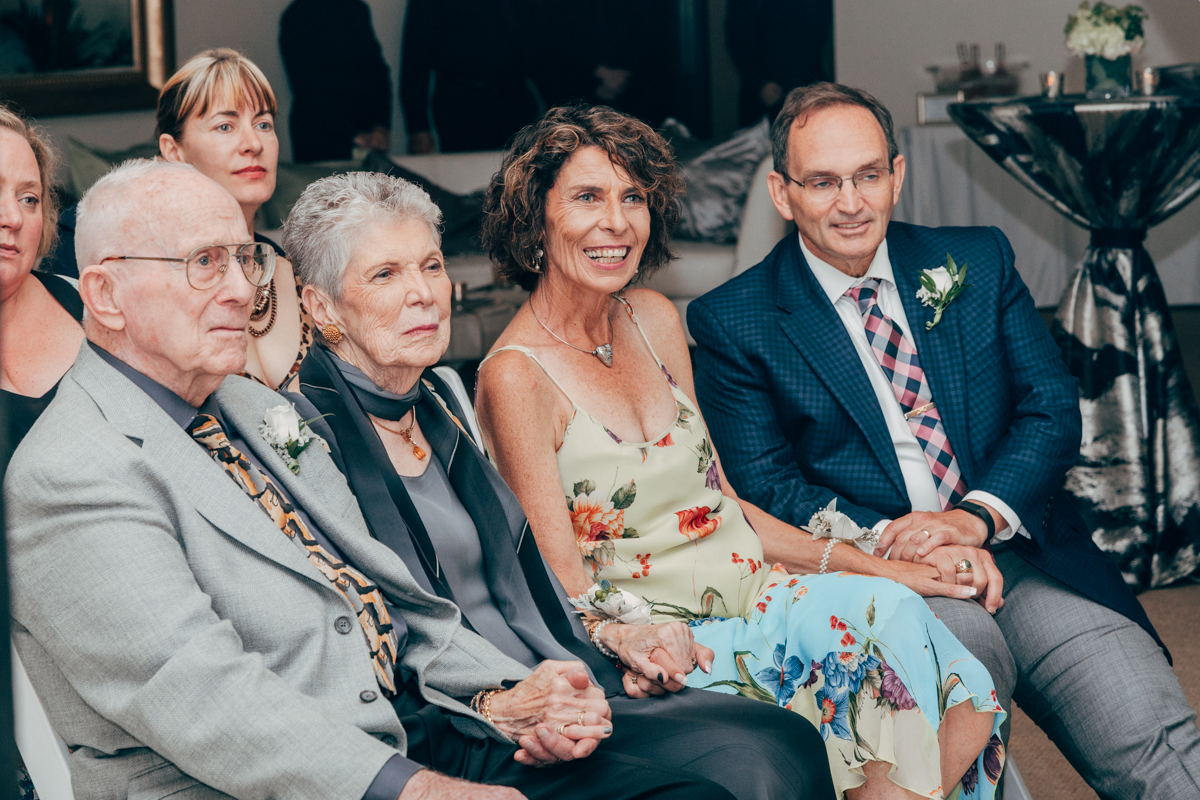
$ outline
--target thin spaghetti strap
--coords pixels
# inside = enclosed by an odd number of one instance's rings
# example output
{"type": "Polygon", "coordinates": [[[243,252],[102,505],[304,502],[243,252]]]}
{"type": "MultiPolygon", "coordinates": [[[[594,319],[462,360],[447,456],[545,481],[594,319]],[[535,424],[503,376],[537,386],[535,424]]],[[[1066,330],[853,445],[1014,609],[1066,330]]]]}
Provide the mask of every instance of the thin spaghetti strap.
{"type": "Polygon", "coordinates": [[[521,352],[535,362],[544,372],[547,376],[563,393],[575,408],[580,408],[570,394],[537,357],[531,350],[523,346],[517,345],[510,345],[497,348],[490,353],[481,361],[477,371],[481,370],[483,366],[491,358],[498,353],[504,351],[512,351],[521,352]]]}
{"type": "Polygon", "coordinates": [[[656,362],[660,368],[664,368],[661,360],[657,355],[653,347],[641,326],[636,313],[631,305],[621,292],[613,295],[614,298],[624,305],[634,323],[656,362]]]}

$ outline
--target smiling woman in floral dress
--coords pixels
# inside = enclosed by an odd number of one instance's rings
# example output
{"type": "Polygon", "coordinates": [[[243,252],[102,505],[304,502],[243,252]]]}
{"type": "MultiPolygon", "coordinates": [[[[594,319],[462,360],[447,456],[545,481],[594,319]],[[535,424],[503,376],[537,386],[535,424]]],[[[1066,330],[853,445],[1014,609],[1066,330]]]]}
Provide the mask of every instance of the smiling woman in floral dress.
{"type": "MultiPolygon", "coordinates": [[[[972,587],[940,583],[933,568],[875,558],[848,545],[835,546],[822,564],[826,545],[741,501],[726,481],[694,398],[689,353],[676,309],[663,295],[626,284],[667,262],[680,182],[667,144],[646,125],[606,108],[557,108],[519,134],[487,194],[484,239],[502,273],[533,292],[481,368],[477,404],[486,439],[501,472],[522,503],[545,558],[572,597],[604,579],[650,602],[657,622],[688,621],[703,673],[692,672],[690,684],[787,706],[821,728],[837,790],[849,797],[992,797],[1004,757],[996,730],[1002,717],[988,673],[931,613],[919,594],[968,597],[972,587]]],[[[692,651],[660,655],[680,668],[637,680],[638,691],[676,690],[690,679],[692,651]]],[[[593,641],[605,647],[607,627],[593,627],[593,641]]]]}

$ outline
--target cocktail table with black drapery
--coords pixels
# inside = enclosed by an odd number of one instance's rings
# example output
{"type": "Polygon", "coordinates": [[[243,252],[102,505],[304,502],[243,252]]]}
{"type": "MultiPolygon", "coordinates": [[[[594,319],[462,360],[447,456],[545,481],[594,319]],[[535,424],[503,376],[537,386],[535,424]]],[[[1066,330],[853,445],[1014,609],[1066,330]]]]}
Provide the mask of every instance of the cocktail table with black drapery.
{"type": "Polygon", "coordinates": [[[1200,97],[1136,97],[1118,101],[1090,102],[1081,96],[1051,100],[1035,97],[999,102],[980,101],[950,105],[950,116],[986,153],[1053,208],[1091,231],[1091,244],[1077,273],[1068,284],[1057,311],[1053,332],[1072,374],[1079,379],[1084,431],[1080,460],[1068,474],[1066,485],[1093,531],[1097,544],[1116,558],[1128,582],[1140,589],[1161,586],[1192,573],[1200,564],[1200,414],[1184,369],[1162,286],[1143,243],[1148,228],[1162,222],[1200,194],[1200,97]]]}

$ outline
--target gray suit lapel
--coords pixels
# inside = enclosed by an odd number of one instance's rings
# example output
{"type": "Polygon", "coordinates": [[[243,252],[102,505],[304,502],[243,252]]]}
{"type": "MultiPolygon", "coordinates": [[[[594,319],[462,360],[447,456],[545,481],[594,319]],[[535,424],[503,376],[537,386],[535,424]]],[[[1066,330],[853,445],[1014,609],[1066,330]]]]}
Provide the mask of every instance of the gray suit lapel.
{"type": "Polygon", "coordinates": [[[140,445],[145,455],[189,497],[197,511],[222,532],[263,556],[311,580],[329,584],[303,555],[208,454],[143,391],[93,352],[85,342],[72,373],[78,383],[95,401],[107,420],[126,436],[140,445]]]}
{"type": "Polygon", "coordinates": [[[891,439],[868,376],[841,319],[809,268],[793,236],[789,252],[792,257],[781,264],[778,276],[777,305],[789,314],[779,322],[785,334],[801,353],[835,398],[861,429],[873,453],[902,496],[907,497],[907,491],[891,439]]]}

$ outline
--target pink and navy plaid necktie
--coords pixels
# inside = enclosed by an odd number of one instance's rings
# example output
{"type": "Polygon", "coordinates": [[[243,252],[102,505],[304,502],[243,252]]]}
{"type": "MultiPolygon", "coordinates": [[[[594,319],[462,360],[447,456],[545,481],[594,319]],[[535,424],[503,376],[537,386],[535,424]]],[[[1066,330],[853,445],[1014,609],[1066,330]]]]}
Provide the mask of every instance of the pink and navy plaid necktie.
{"type": "Polygon", "coordinates": [[[932,472],[943,511],[948,509],[963,498],[967,490],[938,411],[932,400],[932,394],[914,346],[890,318],[880,310],[877,297],[880,280],[872,278],[844,293],[856,302],[863,317],[867,338],[875,356],[889,380],[907,421],[923,450],[932,472]]]}

